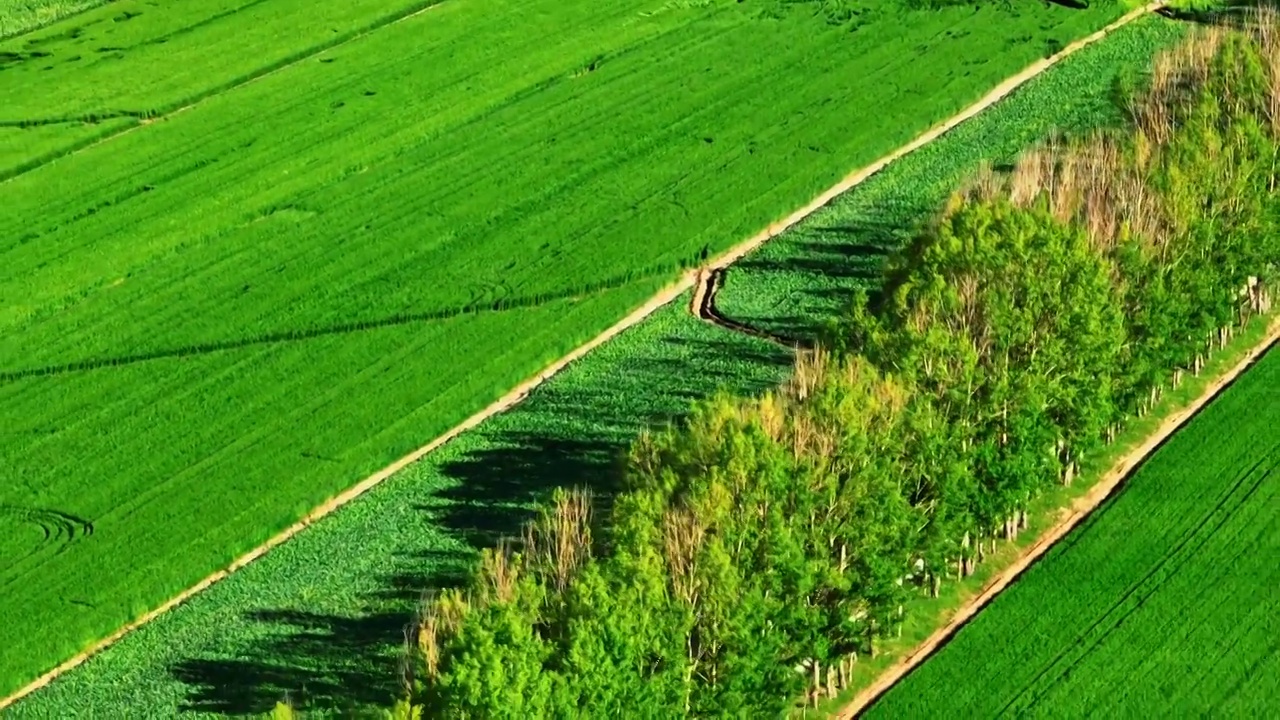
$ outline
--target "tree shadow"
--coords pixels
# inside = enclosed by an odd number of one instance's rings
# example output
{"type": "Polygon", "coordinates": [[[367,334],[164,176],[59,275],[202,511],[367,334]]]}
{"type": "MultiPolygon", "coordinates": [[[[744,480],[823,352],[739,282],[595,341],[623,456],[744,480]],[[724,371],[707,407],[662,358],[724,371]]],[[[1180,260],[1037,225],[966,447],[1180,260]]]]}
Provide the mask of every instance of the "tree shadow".
{"type": "Polygon", "coordinates": [[[255,649],[253,660],[197,658],[183,661],[172,669],[173,676],[189,688],[183,711],[224,714],[262,713],[270,710],[277,701],[288,699],[296,708],[351,711],[363,707],[388,704],[397,695],[399,659],[386,651],[403,643],[407,617],[400,613],[376,613],[354,619],[292,611],[251,612],[252,621],[272,629],[272,634],[255,649]]]}
{"type": "MultiPolygon", "coordinates": [[[[661,426],[687,413],[692,402],[721,390],[751,394],[776,383],[790,363],[790,354],[768,343],[721,331],[688,316],[671,329],[603,359],[594,357],[591,369],[571,370],[532,392],[526,401],[471,431],[470,449],[435,467],[448,481],[441,490],[425,490],[410,507],[426,526],[443,529],[475,550],[493,546],[502,536],[513,536],[557,486],[586,486],[601,498],[600,513],[608,513],[608,500],[619,490],[621,462],[630,443],[643,428],[661,426]]],[[[373,587],[343,605],[354,608],[349,616],[277,608],[247,612],[240,619],[249,621],[259,639],[220,655],[204,646],[170,668],[170,674],[187,688],[183,710],[234,715],[264,713],[284,698],[300,710],[351,716],[391,704],[399,693],[405,632],[425,594],[463,583],[474,562],[474,551],[425,551],[408,534],[390,565],[395,570],[370,579],[373,587]]]]}
{"type": "Polygon", "coordinates": [[[443,506],[431,508],[436,522],[477,547],[491,547],[504,537],[518,536],[522,524],[533,517],[536,504],[546,501],[557,487],[585,487],[598,498],[597,512],[608,513],[611,498],[621,489],[625,453],[639,432],[665,425],[686,414],[693,402],[725,389],[738,393],[756,393],[773,383],[769,382],[744,381],[715,359],[732,357],[736,366],[756,366],[777,371],[790,365],[790,355],[763,342],[747,343],[727,332],[725,339],[711,340],[667,335],[661,343],[668,350],[627,359],[625,374],[600,373],[589,385],[541,388],[528,401],[506,412],[502,430],[493,432],[488,443],[443,466],[443,473],[456,482],[440,494],[443,506]]]}
{"type": "Polygon", "coordinates": [[[732,319],[759,327],[776,336],[793,338],[810,343],[821,338],[827,321],[844,313],[856,290],[874,291],[880,285],[884,264],[890,254],[910,242],[917,229],[895,218],[901,213],[896,209],[875,210],[870,216],[829,226],[805,228],[801,237],[787,244],[785,254],[750,257],[741,262],[740,268],[748,273],[771,275],[777,280],[765,279],[759,282],[788,288],[786,295],[767,311],[767,317],[739,317],[731,315],[732,319]]]}
{"type": "Polygon", "coordinates": [[[1265,1],[1261,2],[1254,0],[1229,0],[1215,7],[1207,8],[1178,8],[1167,6],[1156,9],[1156,13],[1172,20],[1201,25],[1218,25],[1238,21],[1243,17],[1257,8],[1275,8],[1278,3],[1265,1]]]}
{"type": "Polygon", "coordinates": [[[403,571],[379,579],[379,588],[360,603],[377,608],[366,613],[344,616],[287,609],[249,611],[243,617],[263,632],[263,639],[253,644],[249,658],[195,657],[180,661],[169,670],[172,676],[186,686],[187,696],[182,711],[234,715],[258,714],[270,711],[276,703],[285,699],[298,710],[338,712],[349,717],[370,709],[389,706],[400,693],[402,649],[415,611],[425,591],[460,586],[464,581],[474,555],[461,552],[415,550],[404,553],[397,565],[403,571]]]}

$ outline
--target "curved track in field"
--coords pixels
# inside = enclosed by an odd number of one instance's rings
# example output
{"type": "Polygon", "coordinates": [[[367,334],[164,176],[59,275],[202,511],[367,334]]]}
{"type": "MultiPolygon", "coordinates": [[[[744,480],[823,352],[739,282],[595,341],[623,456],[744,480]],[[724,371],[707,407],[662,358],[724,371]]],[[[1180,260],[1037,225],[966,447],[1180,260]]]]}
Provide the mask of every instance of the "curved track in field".
{"type": "MultiPolygon", "coordinates": [[[[31,555],[50,547],[67,545],[82,537],[92,535],[94,531],[93,523],[73,515],[52,509],[0,504],[0,528],[18,526],[27,528],[20,532],[34,531],[30,536],[33,541],[25,555],[31,555]]],[[[1,529],[0,532],[11,532],[1,529]]]]}
{"type": "Polygon", "coordinates": [[[721,314],[715,304],[715,299],[724,282],[726,269],[719,268],[710,270],[704,269],[696,270],[696,282],[690,306],[690,312],[701,320],[733,332],[737,332],[770,342],[790,350],[806,349],[810,343],[799,339],[776,336],[746,324],[738,322],[721,314]]]}
{"type": "MultiPolygon", "coordinates": [[[[976,102],[868,166],[853,172],[799,209],[696,269],[686,272],[623,319],[519,385],[498,400],[440,436],[309,512],[306,516],[241,557],[74,656],[7,697],[0,699],[0,710],[48,684],[147,623],[189,599],[283,543],[317,521],[359,497],[399,471],[491,417],[505,411],[522,401],[532,390],[576,360],[635,325],[678,298],[685,291],[694,290],[695,301],[691,309],[696,316],[732,331],[743,332],[791,347],[791,342],[769,336],[723,317],[715,310],[714,299],[725,269],[782,232],[795,225],[838,196],[867,180],[892,162],[924,146],[994,104],[1062,60],[1142,16],[1163,7],[1164,2],[1154,2],[1131,11],[1095,33],[1071,43],[1052,56],[1040,60],[1000,83],[976,102]]],[[[419,11],[427,12],[434,4],[419,11]]]]}

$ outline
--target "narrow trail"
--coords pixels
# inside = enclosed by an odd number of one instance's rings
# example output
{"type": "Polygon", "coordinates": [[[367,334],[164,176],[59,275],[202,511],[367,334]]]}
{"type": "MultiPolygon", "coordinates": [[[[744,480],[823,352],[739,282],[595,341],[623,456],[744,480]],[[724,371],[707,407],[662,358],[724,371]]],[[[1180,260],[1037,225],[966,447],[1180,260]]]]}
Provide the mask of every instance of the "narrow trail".
{"type": "Polygon", "coordinates": [[[1062,508],[1060,520],[1045,531],[1008,566],[985,584],[979,593],[959,608],[947,621],[920,644],[880,674],[872,684],[860,692],[833,716],[838,720],[851,720],[871,706],[911,671],[931,657],[1000,593],[1016,580],[1032,565],[1105,501],[1119,490],[1137,467],[1259,359],[1280,342],[1280,317],[1272,321],[1264,338],[1250,349],[1242,360],[1212,381],[1196,399],[1164,419],[1158,428],[1135,447],[1118,459],[1098,482],[1068,507],[1062,508]]]}
{"type": "Polygon", "coordinates": [[[792,351],[810,349],[811,343],[801,340],[773,335],[752,326],[732,320],[719,312],[715,305],[715,299],[723,284],[726,272],[725,268],[699,269],[695,271],[695,285],[690,305],[690,312],[699,319],[727,330],[764,340],[792,351]]]}
{"type": "MultiPolygon", "coordinates": [[[[855,171],[799,209],[713,259],[700,268],[684,272],[677,280],[657,293],[633,312],[439,437],[370,476],[315,509],[256,548],[122,627],[8,696],[0,700],[0,711],[47,685],[140,628],[262,556],[321,519],[381,484],[384,480],[486,420],[515,406],[537,387],[575,361],[672,302],[687,290],[694,290],[695,300],[690,309],[697,317],[732,331],[742,332],[793,348],[791,344],[723,317],[715,310],[714,298],[723,280],[724,270],[774,237],[805,219],[838,196],[855,187],[896,160],[924,146],[1003,99],[1013,91],[1067,57],[1092,44],[1133,21],[1164,6],[1162,1],[1136,8],[1094,33],[1071,43],[1052,56],[1039,60],[999,84],[971,105],[919,135],[914,140],[865,167],[855,171]]],[[[437,6],[433,4],[396,21],[402,21],[437,6]]],[[[259,79],[283,66],[253,79],[259,79]]]]}

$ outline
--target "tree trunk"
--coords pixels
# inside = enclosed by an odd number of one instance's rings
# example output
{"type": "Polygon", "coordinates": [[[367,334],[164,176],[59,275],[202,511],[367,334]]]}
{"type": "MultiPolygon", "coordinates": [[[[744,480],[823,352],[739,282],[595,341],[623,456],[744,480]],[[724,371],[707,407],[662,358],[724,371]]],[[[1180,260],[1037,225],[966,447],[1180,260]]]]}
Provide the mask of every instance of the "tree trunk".
{"type": "Polygon", "coordinates": [[[685,696],[685,713],[687,717],[691,712],[692,679],[696,670],[696,663],[693,659],[691,636],[688,641],[690,661],[689,666],[685,674],[685,686],[684,690],[685,696]]]}

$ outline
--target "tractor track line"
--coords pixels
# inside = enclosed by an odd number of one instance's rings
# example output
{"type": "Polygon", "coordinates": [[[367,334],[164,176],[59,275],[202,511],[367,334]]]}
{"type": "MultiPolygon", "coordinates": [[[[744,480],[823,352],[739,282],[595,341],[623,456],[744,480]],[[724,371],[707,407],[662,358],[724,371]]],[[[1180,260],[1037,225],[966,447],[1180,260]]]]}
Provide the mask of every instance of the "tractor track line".
{"type": "MultiPolygon", "coordinates": [[[[919,135],[914,140],[865,167],[852,173],[785,218],[770,225],[754,236],[732,247],[699,268],[683,272],[679,279],[656,294],[621,320],[514,388],[505,395],[442,435],[317,507],[306,515],[259,546],[138,618],[126,624],[0,701],[0,711],[43,687],[112,645],[128,634],[184,602],[288,540],[310,525],[361,496],[394,474],[484,421],[518,404],[534,389],[575,361],[675,300],[685,291],[692,289],[706,297],[714,283],[715,271],[722,271],[782,232],[795,225],[838,196],[858,185],[894,161],[924,146],[997,102],[1062,60],[1135,20],[1164,6],[1164,2],[1154,2],[1131,11],[1094,33],[1071,43],[1050,57],[1041,59],[1000,83],[971,105],[919,135]]],[[[403,19],[425,12],[438,5],[431,5],[403,19]]]]}
{"type": "Polygon", "coordinates": [[[1157,428],[1138,445],[1118,459],[1100,480],[1070,506],[1066,515],[1046,531],[1011,564],[985,584],[980,593],[960,607],[950,619],[915,648],[879,675],[873,683],[832,716],[838,720],[850,720],[869,708],[897,683],[938,651],[979,612],[1103,503],[1115,494],[1144,462],[1182,427],[1270,350],[1280,342],[1280,317],[1273,319],[1264,338],[1252,347],[1238,363],[1214,379],[1195,400],[1166,417],[1157,428]]]}
{"type": "MultiPolygon", "coordinates": [[[[0,175],[0,186],[64,158],[73,156],[107,143],[157,122],[163,121],[231,92],[295,67],[322,54],[345,46],[365,38],[381,30],[415,18],[438,7],[449,0],[430,0],[425,4],[419,3],[412,9],[398,15],[394,14],[375,21],[370,25],[350,36],[330,43],[323,43],[309,50],[304,50],[302,55],[274,66],[270,65],[252,72],[240,79],[206,94],[199,94],[177,107],[146,118],[139,118],[137,122],[97,137],[82,145],[73,145],[65,152],[56,152],[35,160],[28,166],[19,165],[17,170],[5,175],[0,175]]],[[[114,119],[134,116],[129,110],[114,119]]],[[[1,700],[0,710],[7,706],[1,700]]]]}
{"type": "Polygon", "coordinates": [[[715,306],[715,299],[724,282],[726,268],[718,268],[710,270],[702,269],[695,271],[697,279],[690,306],[690,312],[701,320],[728,330],[751,336],[774,344],[791,351],[811,349],[810,343],[796,339],[777,336],[724,316],[715,306]]]}

